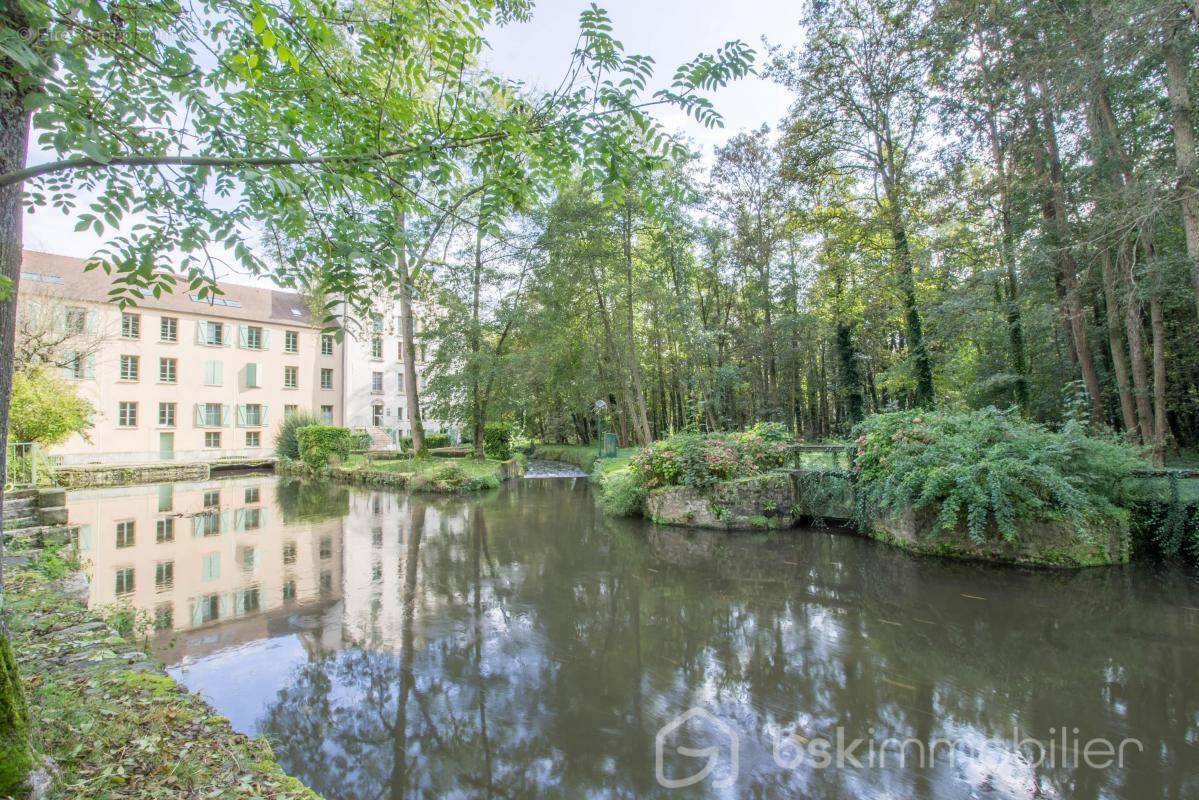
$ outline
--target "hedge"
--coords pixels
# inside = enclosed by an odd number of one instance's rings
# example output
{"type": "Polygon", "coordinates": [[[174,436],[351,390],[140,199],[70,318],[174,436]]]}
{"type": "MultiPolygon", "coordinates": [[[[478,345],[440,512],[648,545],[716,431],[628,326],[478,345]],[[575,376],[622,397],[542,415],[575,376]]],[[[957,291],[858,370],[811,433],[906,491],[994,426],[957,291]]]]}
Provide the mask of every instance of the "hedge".
{"type": "Polygon", "coordinates": [[[329,465],[331,457],[337,457],[341,462],[348,458],[356,443],[356,438],[350,430],[340,427],[321,425],[312,425],[300,428],[296,432],[300,459],[306,465],[315,469],[329,465]]]}

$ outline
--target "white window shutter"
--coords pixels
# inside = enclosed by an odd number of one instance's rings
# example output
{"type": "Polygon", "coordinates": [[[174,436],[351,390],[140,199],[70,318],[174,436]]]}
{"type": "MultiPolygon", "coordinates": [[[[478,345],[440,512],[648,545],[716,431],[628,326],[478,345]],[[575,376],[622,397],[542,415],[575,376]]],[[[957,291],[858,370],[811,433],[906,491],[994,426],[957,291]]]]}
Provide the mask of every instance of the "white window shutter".
{"type": "Polygon", "coordinates": [[[261,349],[265,351],[269,349],[270,336],[270,332],[268,328],[263,328],[261,336],[261,349]]]}
{"type": "Polygon", "coordinates": [[[229,324],[223,324],[223,335],[222,340],[224,345],[228,347],[231,343],[232,331],[232,326],[229,324]]]}
{"type": "Polygon", "coordinates": [[[268,406],[262,405],[260,408],[260,423],[261,427],[265,428],[269,426],[268,406]]]}
{"type": "Polygon", "coordinates": [[[93,309],[89,309],[86,313],[85,318],[85,330],[87,333],[96,334],[99,330],[99,312],[93,309]]]}
{"type": "Polygon", "coordinates": [[[227,427],[230,423],[230,406],[226,404],[221,404],[221,423],[222,427],[227,427]]]}
{"type": "Polygon", "coordinates": [[[205,421],[203,407],[197,402],[194,406],[194,427],[201,428],[205,426],[205,421]]]}
{"type": "Polygon", "coordinates": [[[237,410],[237,425],[243,428],[246,424],[246,406],[243,404],[238,404],[236,408],[237,410]]]}
{"type": "Polygon", "coordinates": [[[238,346],[244,349],[248,347],[249,343],[248,338],[248,327],[243,325],[238,325],[238,333],[239,341],[238,346]]]}
{"type": "Polygon", "coordinates": [[[84,377],[87,379],[95,379],[95,365],[96,355],[92,353],[87,355],[84,360],[84,377]]]}

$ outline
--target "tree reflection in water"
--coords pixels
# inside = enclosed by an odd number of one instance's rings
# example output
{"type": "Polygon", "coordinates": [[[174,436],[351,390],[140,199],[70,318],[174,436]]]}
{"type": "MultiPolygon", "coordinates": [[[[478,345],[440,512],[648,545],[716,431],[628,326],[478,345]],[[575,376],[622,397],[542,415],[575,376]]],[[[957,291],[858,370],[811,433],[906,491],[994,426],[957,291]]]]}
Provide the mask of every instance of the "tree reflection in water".
{"type": "MultiPolygon", "coordinates": [[[[642,796],[664,793],[653,780],[654,734],[661,725],[690,706],[702,705],[743,732],[738,796],[838,798],[893,797],[1190,797],[1199,791],[1191,743],[1199,736],[1197,625],[1194,580],[1156,566],[1057,574],[916,559],[847,535],[806,530],[759,536],[696,533],[600,517],[582,486],[532,484],[482,499],[405,500],[407,528],[397,595],[380,599],[401,604],[399,641],[350,646],[304,664],[270,706],[261,726],[287,768],[330,800],[409,797],[642,796]],[[975,749],[968,757],[923,769],[781,769],[773,762],[770,729],[831,738],[839,725],[853,736],[962,740],[975,749]],[[1137,736],[1146,746],[1122,771],[1037,767],[1010,751],[1013,730],[1044,740],[1063,725],[1079,728],[1082,738],[1137,736]]],[[[705,783],[671,795],[700,796],[713,789],[705,783]]]]}

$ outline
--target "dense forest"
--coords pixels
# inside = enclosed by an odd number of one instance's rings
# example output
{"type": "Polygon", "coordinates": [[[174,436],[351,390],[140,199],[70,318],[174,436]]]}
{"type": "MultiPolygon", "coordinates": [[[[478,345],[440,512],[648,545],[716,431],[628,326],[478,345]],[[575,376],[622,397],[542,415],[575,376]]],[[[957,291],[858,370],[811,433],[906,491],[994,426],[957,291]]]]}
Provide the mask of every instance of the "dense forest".
{"type": "Polygon", "coordinates": [[[543,440],[591,440],[597,399],[623,443],[643,443],[676,430],[733,429],[761,419],[783,422],[805,438],[838,437],[869,412],[929,405],[1018,407],[1031,418],[1055,425],[1073,417],[1120,432],[1161,458],[1199,441],[1199,213],[1193,92],[1199,6],[1156,0],[1083,0],[1079,2],[846,0],[806,6],[802,47],[759,54],[757,69],[794,93],[792,111],[775,125],[735,134],[709,156],[676,150],[670,159],[629,158],[598,181],[575,172],[524,210],[495,217],[485,176],[454,215],[465,223],[446,245],[446,269],[430,269],[448,313],[428,335],[440,341],[441,368],[425,401],[468,424],[475,416],[512,419],[543,440]]]}

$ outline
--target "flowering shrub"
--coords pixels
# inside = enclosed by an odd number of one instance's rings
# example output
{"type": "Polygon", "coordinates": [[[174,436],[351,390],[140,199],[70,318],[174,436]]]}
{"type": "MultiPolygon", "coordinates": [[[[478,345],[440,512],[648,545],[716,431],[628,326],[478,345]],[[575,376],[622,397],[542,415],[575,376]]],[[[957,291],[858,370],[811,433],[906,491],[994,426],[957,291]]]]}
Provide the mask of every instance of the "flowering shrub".
{"type": "Polygon", "coordinates": [[[905,507],[939,506],[936,530],[951,529],[964,522],[972,539],[982,542],[991,523],[1005,540],[1017,539],[1017,522],[1044,519],[1068,519],[1083,530],[1098,517],[1125,516],[1138,482],[1128,480],[1133,470],[1147,466],[1133,449],[1116,440],[1088,436],[1082,426],[1072,421],[1056,432],[1021,418],[1017,413],[988,409],[963,412],[910,411],[876,415],[857,425],[855,467],[860,497],[866,508],[899,512],[905,507]]]}
{"type": "Polygon", "coordinates": [[[681,434],[650,444],[632,459],[631,470],[648,489],[677,485],[703,489],[721,481],[754,475],[781,467],[786,463],[789,436],[781,425],[759,425],[743,433],[723,434],[681,434]]]}

